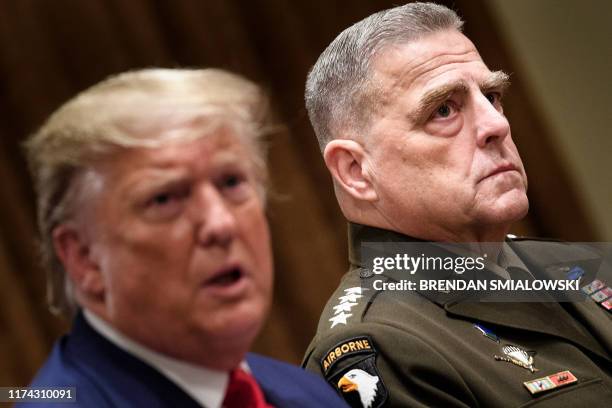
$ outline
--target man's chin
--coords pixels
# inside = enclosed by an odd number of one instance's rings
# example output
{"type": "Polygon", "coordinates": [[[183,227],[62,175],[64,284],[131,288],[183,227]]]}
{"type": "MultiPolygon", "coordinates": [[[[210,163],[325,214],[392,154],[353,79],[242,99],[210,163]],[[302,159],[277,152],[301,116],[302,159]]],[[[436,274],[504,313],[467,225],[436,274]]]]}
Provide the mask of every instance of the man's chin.
{"type": "Polygon", "coordinates": [[[510,224],[518,221],[522,219],[527,215],[529,208],[529,203],[525,193],[519,194],[514,197],[505,197],[503,201],[497,203],[497,205],[492,208],[486,216],[488,223],[495,225],[496,224],[510,224]]]}
{"type": "Polygon", "coordinates": [[[221,341],[233,341],[239,339],[246,341],[252,341],[258,334],[266,318],[267,308],[263,305],[245,302],[245,304],[236,305],[221,311],[217,311],[216,316],[207,315],[200,317],[201,326],[207,337],[219,339],[221,341]]]}

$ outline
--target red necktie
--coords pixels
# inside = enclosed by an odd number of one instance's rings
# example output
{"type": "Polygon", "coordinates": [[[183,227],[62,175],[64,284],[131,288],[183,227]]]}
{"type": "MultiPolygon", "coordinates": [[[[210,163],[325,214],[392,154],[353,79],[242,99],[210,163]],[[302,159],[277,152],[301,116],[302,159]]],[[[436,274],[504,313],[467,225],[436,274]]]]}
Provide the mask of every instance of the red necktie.
{"type": "Polygon", "coordinates": [[[223,403],[223,408],[273,408],[273,406],[268,404],[265,400],[263,393],[253,376],[239,368],[234,370],[230,374],[230,378],[229,383],[223,403]]]}

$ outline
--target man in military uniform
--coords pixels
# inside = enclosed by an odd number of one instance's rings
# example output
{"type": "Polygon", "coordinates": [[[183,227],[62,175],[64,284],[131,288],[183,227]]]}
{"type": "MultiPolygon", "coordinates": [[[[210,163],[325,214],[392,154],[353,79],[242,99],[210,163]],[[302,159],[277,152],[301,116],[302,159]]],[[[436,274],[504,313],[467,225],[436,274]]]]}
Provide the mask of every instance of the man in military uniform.
{"type": "MultiPolygon", "coordinates": [[[[336,195],[349,224],[349,270],[324,309],[316,335],[305,354],[304,367],[323,376],[353,407],[408,406],[579,406],[609,406],[612,400],[612,327],[610,315],[609,287],[588,270],[579,285],[594,298],[572,303],[544,302],[503,303],[470,301],[453,292],[437,291],[414,293],[375,290],[368,282],[374,279],[361,251],[364,242],[403,244],[418,241],[472,243],[496,243],[487,270],[504,280],[544,273],[554,279],[588,269],[589,262],[597,261],[593,251],[558,242],[531,240],[510,240],[506,236],[512,223],[528,213],[527,178],[500,102],[509,76],[488,70],[471,41],[461,33],[462,22],[452,10],[431,3],[413,3],[372,15],[342,32],[325,50],[309,74],[306,89],[306,105],[327,166],[333,177],[336,195]]],[[[391,283],[395,278],[384,274],[379,276],[391,283]]]]}

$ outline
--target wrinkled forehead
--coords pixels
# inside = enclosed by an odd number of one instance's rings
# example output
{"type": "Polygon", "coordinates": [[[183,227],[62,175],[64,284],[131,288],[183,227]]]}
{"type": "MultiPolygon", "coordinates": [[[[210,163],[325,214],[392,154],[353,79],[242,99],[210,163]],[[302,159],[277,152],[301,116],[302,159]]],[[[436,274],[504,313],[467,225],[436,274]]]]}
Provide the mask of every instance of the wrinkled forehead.
{"type": "Polygon", "coordinates": [[[473,43],[463,34],[455,30],[444,30],[429,34],[419,39],[406,43],[399,43],[388,45],[378,52],[372,65],[371,72],[372,81],[380,90],[382,96],[392,96],[398,90],[407,90],[420,80],[466,64],[478,64],[479,68],[488,71],[473,43]]]}

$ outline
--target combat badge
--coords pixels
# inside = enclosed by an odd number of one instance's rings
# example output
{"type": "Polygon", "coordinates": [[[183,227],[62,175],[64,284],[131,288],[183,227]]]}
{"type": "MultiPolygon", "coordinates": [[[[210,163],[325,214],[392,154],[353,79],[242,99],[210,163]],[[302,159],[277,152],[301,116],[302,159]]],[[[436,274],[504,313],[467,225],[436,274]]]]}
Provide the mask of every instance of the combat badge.
{"type": "Polygon", "coordinates": [[[376,352],[370,336],[360,336],[345,340],[330,349],[323,357],[321,361],[321,367],[326,379],[342,396],[351,407],[358,408],[377,408],[382,406],[388,398],[388,392],[376,367],[376,352]],[[348,365],[342,367],[342,362],[347,362],[348,358],[348,365]]]}

